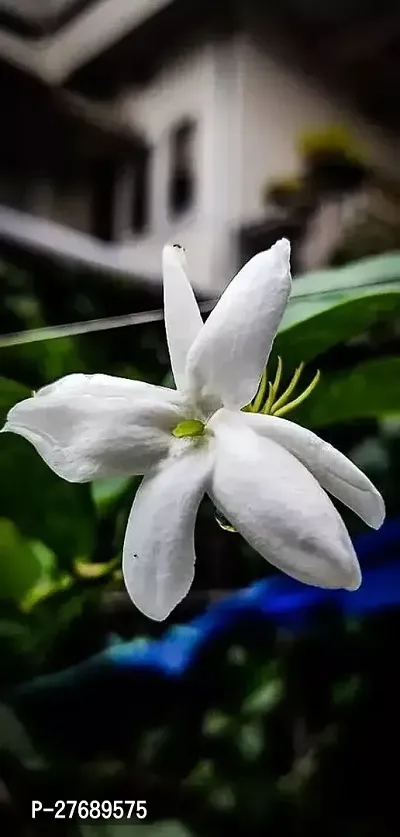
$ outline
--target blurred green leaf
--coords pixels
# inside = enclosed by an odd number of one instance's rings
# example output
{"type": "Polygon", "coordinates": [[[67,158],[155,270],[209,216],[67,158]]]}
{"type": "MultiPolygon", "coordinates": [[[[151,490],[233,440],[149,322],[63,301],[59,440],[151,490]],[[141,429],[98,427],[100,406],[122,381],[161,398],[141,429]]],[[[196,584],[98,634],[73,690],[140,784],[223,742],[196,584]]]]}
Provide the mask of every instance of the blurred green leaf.
{"type": "Polygon", "coordinates": [[[18,614],[18,619],[4,618],[0,619],[0,648],[2,663],[4,666],[4,657],[6,653],[16,654],[30,652],[34,641],[32,634],[31,627],[27,621],[21,622],[21,614],[18,614]]]}
{"type": "Polygon", "coordinates": [[[38,342],[27,345],[11,345],[0,348],[0,372],[3,377],[16,379],[25,384],[29,389],[28,395],[31,395],[31,389],[37,389],[46,382],[43,371],[45,366],[48,349],[45,348],[45,342],[38,342]]]}
{"type": "Polygon", "coordinates": [[[21,610],[25,613],[29,613],[37,604],[59,592],[67,589],[73,585],[73,577],[67,574],[64,574],[56,579],[48,578],[42,579],[33,587],[27,593],[20,603],[21,610]]]}
{"type": "MultiPolygon", "coordinates": [[[[7,433],[0,437],[0,470],[2,477],[0,484],[0,505],[3,515],[13,521],[25,536],[43,542],[61,557],[70,558],[77,554],[84,554],[91,548],[94,525],[94,510],[90,496],[90,488],[85,485],[72,485],[65,482],[55,475],[41,459],[29,443],[19,437],[7,433]]],[[[0,423],[3,424],[9,409],[17,402],[31,395],[31,391],[26,387],[12,380],[0,378],[0,423]]]]}
{"type": "Polygon", "coordinates": [[[199,761],[189,775],[185,780],[185,784],[189,787],[200,788],[207,788],[211,787],[215,780],[215,767],[213,761],[208,759],[199,761]]]}
{"type": "Polygon", "coordinates": [[[205,714],[202,730],[203,734],[208,737],[218,737],[228,732],[231,723],[231,719],[227,714],[217,710],[212,710],[205,714]]]}
{"type": "Polygon", "coordinates": [[[37,539],[53,550],[63,564],[69,566],[74,556],[87,554],[92,549],[95,521],[94,509],[88,485],[73,485],[62,480],[52,472],[27,441],[10,433],[0,435],[0,506],[3,516],[13,521],[25,537],[37,539]]]}
{"type": "Polygon", "coordinates": [[[389,452],[382,438],[370,436],[364,439],[351,450],[351,458],[360,468],[368,473],[384,473],[390,466],[390,457],[389,452]]]}
{"type": "Polygon", "coordinates": [[[244,666],[248,658],[248,650],[242,646],[232,645],[227,652],[227,660],[231,665],[236,666],[244,666]]]}
{"type": "Polygon", "coordinates": [[[387,254],[361,259],[336,268],[331,267],[300,276],[295,280],[284,325],[300,320],[303,307],[308,305],[312,299],[318,301],[318,296],[328,299],[330,305],[342,302],[349,298],[360,296],[368,289],[375,293],[383,290],[400,291],[400,253],[388,253],[387,254]]]}
{"type": "Polygon", "coordinates": [[[262,684],[247,697],[243,705],[243,713],[251,715],[263,714],[273,709],[280,702],[284,692],[284,685],[281,679],[276,678],[262,684]]]}
{"type": "Polygon", "coordinates": [[[210,802],[213,807],[219,811],[229,811],[234,809],[236,803],[234,791],[229,785],[224,784],[212,790],[210,797],[210,802]]]}
{"type": "Polygon", "coordinates": [[[0,378],[0,425],[4,424],[8,412],[14,404],[22,400],[31,396],[32,392],[25,386],[7,378],[0,378]]]}
{"type": "Polygon", "coordinates": [[[318,356],[333,346],[355,337],[364,332],[377,322],[394,316],[400,312],[400,256],[395,253],[361,260],[339,268],[331,268],[298,277],[293,284],[292,294],[274,345],[274,353],[281,355],[286,362],[295,365],[302,361],[306,362],[318,356]]]}
{"type": "MultiPolygon", "coordinates": [[[[294,367],[302,361],[306,363],[334,346],[347,341],[365,332],[378,322],[392,318],[400,313],[400,291],[384,291],[377,293],[366,287],[362,296],[359,289],[356,297],[339,303],[333,303],[330,295],[323,292],[315,294],[296,311],[300,319],[283,326],[276,339],[273,350],[284,359],[286,367],[288,362],[294,367]]],[[[295,310],[289,314],[295,317],[295,310]]]]}
{"type": "Polygon", "coordinates": [[[0,519],[0,597],[4,599],[12,599],[18,602],[29,589],[37,583],[43,574],[43,567],[40,558],[32,547],[20,534],[12,522],[4,519],[0,519]]]}
{"type": "Polygon", "coordinates": [[[248,761],[252,761],[258,758],[262,751],[264,746],[264,737],[263,728],[258,720],[243,724],[239,730],[237,736],[237,745],[243,757],[248,761]]]}
{"type": "Polygon", "coordinates": [[[115,477],[115,478],[96,480],[91,485],[91,491],[93,500],[97,509],[102,513],[107,512],[126,492],[132,482],[132,477],[115,477]]]}
{"type": "Polygon", "coordinates": [[[43,342],[43,360],[40,369],[44,384],[58,379],[66,375],[86,371],[85,364],[79,352],[79,343],[75,338],[65,337],[43,342]]]}
{"type": "Polygon", "coordinates": [[[106,577],[112,574],[115,569],[120,564],[120,560],[118,557],[108,562],[87,562],[77,558],[74,562],[74,573],[80,578],[86,580],[95,580],[106,577]]]}
{"type": "Polygon", "coordinates": [[[31,342],[20,344],[1,345],[2,341],[0,337],[0,371],[2,376],[16,378],[37,389],[68,374],[88,371],[85,362],[79,350],[79,341],[75,338],[61,338],[31,342]]]}
{"type": "Polygon", "coordinates": [[[34,748],[26,731],[10,707],[2,703],[0,705],[0,750],[6,750],[12,753],[23,761],[38,761],[38,755],[34,748]]]}
{"type": "Polygon", "coordinates": [[[368,417],[374,418],[390,415],[400,415],[400,357],[388,357],[365,362],[351,370],[322,377],[320,382],[312,397],[293,413],[295,421],[310,427],[316,427],[368,417]]]}
{"type": "Polygon", "coordinates": [[[335,705],[344,705],[353,702],[362,687],[362,678],[356,674],[343,681],[341,681],[333,685],[332,694],[332,698],[335,705]]]}

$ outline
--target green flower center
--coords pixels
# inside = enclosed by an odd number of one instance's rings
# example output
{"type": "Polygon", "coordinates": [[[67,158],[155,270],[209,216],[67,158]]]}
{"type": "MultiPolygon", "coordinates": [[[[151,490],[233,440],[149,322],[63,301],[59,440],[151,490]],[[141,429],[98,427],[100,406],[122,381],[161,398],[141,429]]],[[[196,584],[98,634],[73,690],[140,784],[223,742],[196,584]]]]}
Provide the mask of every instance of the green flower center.
{"type": "Polygon", "coordinates": [[[204,423],[199,420],[195,419],[191,419],[187,420],[184,420],[178,423],[172,431],[173,435],[178,438],[193,437],[198,437],[203,435],[205,431],[205,427],[204,423]]]}

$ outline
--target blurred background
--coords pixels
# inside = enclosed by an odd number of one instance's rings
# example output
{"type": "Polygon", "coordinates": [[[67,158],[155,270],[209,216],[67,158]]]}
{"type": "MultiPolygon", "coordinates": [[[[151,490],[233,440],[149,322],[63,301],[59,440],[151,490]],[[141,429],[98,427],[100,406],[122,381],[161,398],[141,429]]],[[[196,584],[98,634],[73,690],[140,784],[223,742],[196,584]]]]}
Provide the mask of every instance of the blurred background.
{"type": "Polygon", "coordinates": [[[134,835],[139,829],[151,837],[306,836],[391,837],[399,833],[397,764],[400,752],[398,645],[400,633],[400,142],[400,8],[398,0],[273,0],[0,0],[0,420],[20,398],[70,372],[100,372],[171,385],[161,306],[161,249],[167,240],[187,248],[190,277],[205,317],[243,262],[284,235],[292,241],[293,294],[273,351],[272,368],[281,355],[288,380],[302,361],[308,382],[319,368],[322,380],[310,399],[293,413],[293,420],[311,428],[352,458],[375,482],[387,502],[387,520],[379,533],[368,530],[349,512],[341,508],[363,567],[364,582],[358,593],[327,593],[299,585],[278,574],[237,535],[220,526],[210,501],[203,501],[196,526],[196,581],[190,593],[165,623],[153,623],[136,610],[124,590],[119,563],[125,526],[139,480],[118,479],[73,486],[55,477],[25,440],[6,434],[0,439],[0,827],[4,835],[134,835]],[[51,806],[58,800],[146,800],[147,816],[127,821],[97,818],[82,807],[80,819],[31,819],[32,798],[51,806]]]}

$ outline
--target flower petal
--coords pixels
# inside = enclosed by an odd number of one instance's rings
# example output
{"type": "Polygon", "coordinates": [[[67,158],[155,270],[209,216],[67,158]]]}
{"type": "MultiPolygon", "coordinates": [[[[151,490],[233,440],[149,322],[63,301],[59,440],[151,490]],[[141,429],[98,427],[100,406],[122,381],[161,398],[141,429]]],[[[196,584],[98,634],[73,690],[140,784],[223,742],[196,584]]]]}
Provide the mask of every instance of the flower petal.
{"type": "Polygon", "coordinates": [[[362,581],[359,564],[347,531],[341,518],[329,498],[308,470],[284,448],[268,438],[262,438],[222,410],[211,423],[216,438],[216,461],[213,474],[211,494],[216,506],[257,551],[274,565],[300,581],[323,587],[357,589],[362,581]]]}
{"type": "Polygon", "coordinates": [[[22,436],[32,443],[49,467],[65,480],[72,482],[85,482],[101,477],[142,474],[168,452],[172,439],[172,429],[182,417],[182,408],[175,403],[167,401],[163,389],[140,382],[100,375],[70,375],[44,388],[33,397],[17,403],[9,412],[3,431],[9,431],[22,436]]]}
{"type": "Polygon", "coordinates": [[[172,370],[177,388],[184,391],[186,384],[186,361],[189,350],[194,341],[203,327],[203,320],[192,288],[189,282],[184,269],[184,253],[182,249],[176,246],[166,246],[163,251],[164,317],[172,370]]]}
{"type": "Polygon", "coordinates": [[[381,526],[385,517],[385,505],[381,495],[369,479],[354,463],[328,443],[319,438],[315,433],[283,418],[247,413],[242,413],[243,421],[256,432],[275,441],[295,456],[313,475],[325,489],[360,516],[367,524],[376,529],[381,526]]]}
{"type": "Polygon", "coordinates": [[[290,267],[290,246],[286,239],[278,242],[269,250],[257,255],[249,261],[230,283],[208,319],[188,354],[187,367],[187,377],[190,390],[203,402],[216,408],[222,405],[231,408],[240,408],[252,399],[256,391],[289,296],[291,286],[290,267]]]}
{"type": "Polygon", "coordinates": [[[144,478],[136,495],[128,522],[123,551],[123,571],[126,587],[133,602],[146,615],[155,620],[164,620],[187,593],[193,581],[195,557],[194,544],[194,529],[197,512],[212,465],[212,456],[207,444],[194,445],[189,440],[177,440],[169,458],[160,463],[144,478]]]}
{"type": "Polygon", "coordinates": [[[139,398],[144,398],[155,401],[164,401],[168,403],[179,405],[183,404],[183,397],[176,390],[161,386],[156,386],[134,379],[130,379],[102,374],[93,374],[89,375],[81,373],[68,375],[45,386],[36,392],[35,397],[52,394],[59,390],[66,398],[67,394],[71,396],[87,393],[100,397],[105,396],[121,397],[125,396],[139,398]]]}

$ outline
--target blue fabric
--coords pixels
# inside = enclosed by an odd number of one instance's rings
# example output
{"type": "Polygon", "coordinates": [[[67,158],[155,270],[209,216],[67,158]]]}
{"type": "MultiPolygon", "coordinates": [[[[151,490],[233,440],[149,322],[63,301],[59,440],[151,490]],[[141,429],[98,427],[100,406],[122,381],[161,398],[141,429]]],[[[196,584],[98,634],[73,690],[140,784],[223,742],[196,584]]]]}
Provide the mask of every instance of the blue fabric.
{"type": "Polygon", "coordinates": [[[307,586],[281,575],[257,582],[211,605],[204,613],[186,625],[172,626],[160,639],[136,640],[129,642],[114,642],[101,653],[68,671],[38,679],[31,686],[59,686],[63,683],[89,678],[101,668],[137,672],[148,670],[168,678],[179,678],[188,671],[200,651],[244,616],[253,615],[273,620],[278,626],[298,627],[315,606],[331,603],[341,609],[346,615],[355,617],[375,611],[400,605],[400,518],[387,522],[379,531],[361,535],[355,542],[355,547],[362,566],[368,564],[364,570],[362,587],[355,592],[325,590],[307,586]]]}
{"type": "Polygon", "coordinates": [[[384,557],[393,552],[397,559],[378,567],[364,570],[362,586],[357,592],[323,590],[319,588],[306,586],[283,575],[260,581],[211,605],[204,614],[198,617],[186,626],[175,626],[167,630],[165,636],[157,640],[150,640],[147,644],[123,643],[112,646],[104,652],[115,665],[129,668],[134,667],[153,668],[168,676],[179,676],[187,670],[199,651],[222,631],[227,629],[245,614],[255,614],[273,619],[279,626],[292,627],[303,620],[312,607],[330,602],[337,606],[348,615],[358,616],[371,611],[400,605],[400,518],[385,523],[378,531],[361,535],[354,543],[361,564],[375,560],[380,563],[384,557]]]}

